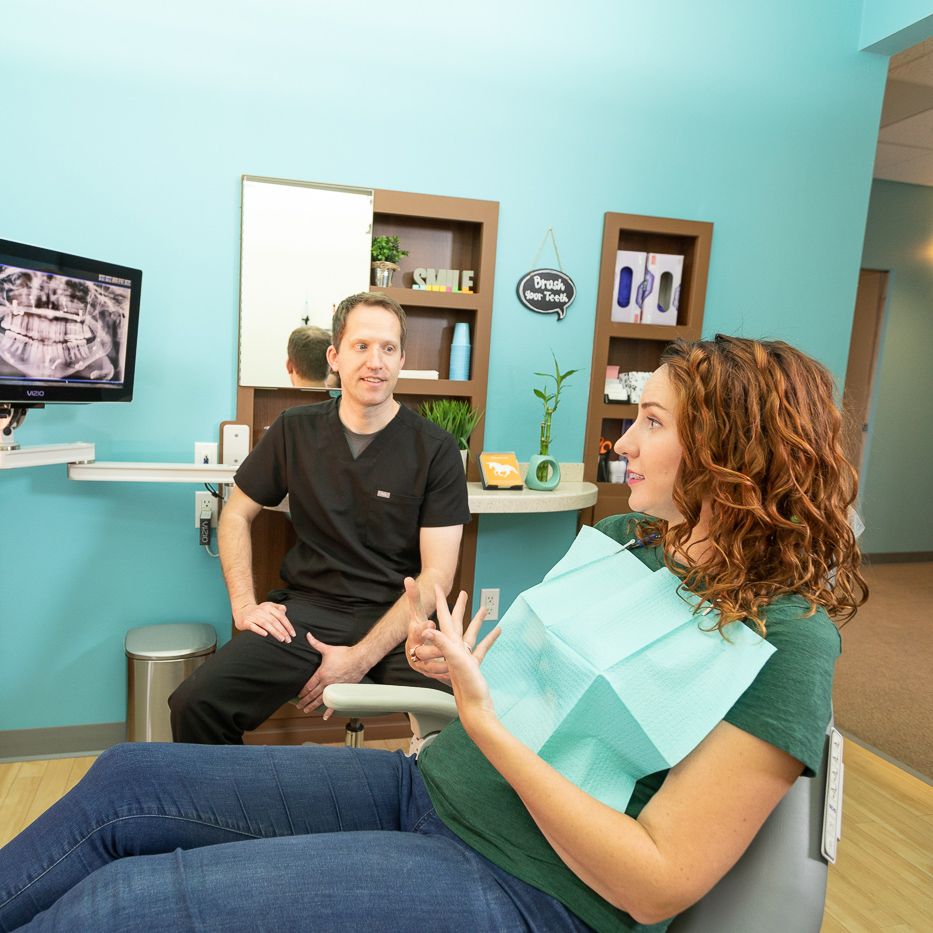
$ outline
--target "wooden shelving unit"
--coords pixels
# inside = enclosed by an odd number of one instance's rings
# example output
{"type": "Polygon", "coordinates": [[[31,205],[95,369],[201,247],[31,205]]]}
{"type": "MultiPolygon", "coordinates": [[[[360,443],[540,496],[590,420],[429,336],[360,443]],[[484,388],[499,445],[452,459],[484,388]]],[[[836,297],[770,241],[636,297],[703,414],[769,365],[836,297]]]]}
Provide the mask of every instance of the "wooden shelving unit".
{"type": "Polygon", "coordinates": [[[628,487],[623,484],[597,482],[600,439],[604,438],[614,443],[621,434],[623,420],[637,418],[637,405],[607,403],[604,396],[606,367],[617,364],[621,371],[648,371],[657,368],[664,347],[678,338],[697,340],[701,335],[713,228],[711,223],[617,213],[605,213],[584,455],[584,479],[598,485],[597,503],[583,519],[588,523],[628,510],[628,487]],[[626,250],[684,255],[684,261],[677,323],[673,325],[618,323],[611,320],[617,250],[626,250]]]}
{"type": "MultiPolygon", "coordinates": [[[[423,400],[441,397],[466,399],[473,407],[486,411],[486,401],[499,202],[436,196],[376,189],[374,193],[373,236],[397,235],[409,255],[401,260],[391,288],[376,289],[396,299],[405,309],[408,321],[405,369],[439,371],[439,380],[401,379],[394,394],[401,403],[416,409],[423,400]],[[415,268],[473,270],[472,294],[411,289],[415,268]],[[449,379],[450,345],[455,323],[468,323],[472,346],[470,379],[462,381],[449,379]]],[[[252,525],[255,586],[258,594],[282,585],[278,569],[285,551],[294,543],[294,533],[286,515],[265,509],[252,525]]],[[[290,744],[306,741],[340,741],[344,721],[324,723],[317,715],[304,716],[288,703],[257,730],[247,736],[247,742],[290,744]]],[[[237,394],[237,421],[251,425],[253,446],[280,412],[287,408],[324,399],[320,394],[293,389],[265,389],[239,386],[237,394]]],[[[475,573],[476,518],[464,530],[459,571],[455,587],[470,591],[475,573]]],[[[372,721],[374,738],[403,734],[408,720],[395,717],[372,721]]],[[[476,465],[483,446],[485,419],[481,419],[471,438],[469,476],[477,480],[476,465]]]]}

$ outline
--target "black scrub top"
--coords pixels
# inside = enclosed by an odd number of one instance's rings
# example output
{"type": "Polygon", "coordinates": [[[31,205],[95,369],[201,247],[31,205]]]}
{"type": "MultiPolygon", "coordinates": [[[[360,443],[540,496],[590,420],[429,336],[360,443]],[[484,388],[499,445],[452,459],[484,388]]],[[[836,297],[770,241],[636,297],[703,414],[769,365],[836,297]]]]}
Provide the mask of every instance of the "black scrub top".
{"type": "Polygon", "coordinates": [[[453,436],[404,407],[357,458],[353,459],[338,412],[339,399],[288,409],[278,417],[235,474],[236,485],[255,502],[272,507],[288,495],[297,542],[283,558],[280,574],[289,587],[316,597],[353,604],[391,604],[402,594],[404,577],[420,573],[419,528],[459,525],[470,522],[466,483],[461,457],[453,436]]]}

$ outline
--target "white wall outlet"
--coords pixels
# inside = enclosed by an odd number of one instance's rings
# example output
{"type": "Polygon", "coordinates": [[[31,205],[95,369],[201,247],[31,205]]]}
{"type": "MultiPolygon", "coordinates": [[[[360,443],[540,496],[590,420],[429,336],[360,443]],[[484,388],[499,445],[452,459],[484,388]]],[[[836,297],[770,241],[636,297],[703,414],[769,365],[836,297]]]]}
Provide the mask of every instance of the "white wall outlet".
{"type": "Polygon", "coordinates": [[[481,607],[486,609],[486,621],[494,621],[499,619],[499,602],[500,592],[499,588],[487,588],[481,590],[481,596],[480,601],[481,607]]]}
{"type": "Polygon", "coordinates": [[[199,529],[202,510],[206,508],[211,511],[211,526],[216,528],[218,520],[218,501],[210,491],[195,491],[195,519],[194,524],[195,528],[199,529]]]}
{"type": "Polygon", "coordinates": [[[217,464],[218,450],[218,446],[216,442],[195,442],[194,447],[194,462],[197,464],[217,464]]]}

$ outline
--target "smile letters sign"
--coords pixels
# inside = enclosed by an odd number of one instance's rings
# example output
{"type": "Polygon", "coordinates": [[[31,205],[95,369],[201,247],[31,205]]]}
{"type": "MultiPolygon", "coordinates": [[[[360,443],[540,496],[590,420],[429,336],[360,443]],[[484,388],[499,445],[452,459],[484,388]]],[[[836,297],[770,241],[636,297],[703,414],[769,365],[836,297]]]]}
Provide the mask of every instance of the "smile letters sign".
{"type": "Polygon", "coordinates": [[[527,273],[518,283],[517,294],[522,304],[530,310],[542,314],[556,313],[559,319],[563,319],[569,306],[573,302],[575,295],[575,286],[571,278],[563,272],[552,269],[538,269],[527,273]]]}

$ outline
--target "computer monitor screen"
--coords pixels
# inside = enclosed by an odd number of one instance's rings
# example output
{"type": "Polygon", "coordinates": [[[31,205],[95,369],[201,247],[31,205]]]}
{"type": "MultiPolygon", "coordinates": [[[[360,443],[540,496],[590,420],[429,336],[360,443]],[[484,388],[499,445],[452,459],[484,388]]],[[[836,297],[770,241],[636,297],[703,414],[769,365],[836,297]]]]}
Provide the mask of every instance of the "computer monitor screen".
{"type": "Polygon", "coordinates": [[[142,271],[0,239],[0,402],[26,404],[132,400],[142,271]]]}

